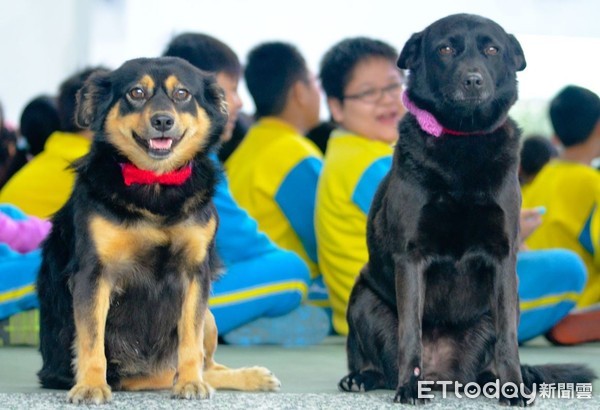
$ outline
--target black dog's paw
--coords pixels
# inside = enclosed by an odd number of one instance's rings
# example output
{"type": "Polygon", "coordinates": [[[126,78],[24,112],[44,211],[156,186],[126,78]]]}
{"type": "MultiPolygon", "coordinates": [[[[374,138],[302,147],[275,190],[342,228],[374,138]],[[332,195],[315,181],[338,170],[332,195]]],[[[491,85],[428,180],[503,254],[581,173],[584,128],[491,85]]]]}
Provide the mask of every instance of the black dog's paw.
{"type": "Polygon", "coordinates": [[[425,397],[419,397],[418,383],[421,379],[417,377],[413,376],[408,383],[402,385],[397,388],[394,400],[395,403],[409,404],[416,405],[425,404],[429,402],[431,398],[425,397]]]}
{"type": "Polygon", "coordinates": [[[518,390],[515,392],[510,391],[506,392],[511,396],[506,396],[501,393],[499,400],[500,405],[507,406],[516,406],[523,407],[530,406],[534,404],[533,400],[528,404],[528,397],[531,397],[531,391],[528,387],[522,386],[523,392],[518,390]]]}
{"type": "Polygon", "coordinates": [[[355,372],[349,374],[341,379],[338,384],[338,388],[342,391],[347,392],[365,392],[364,386],[364,382],[361,381],[360,373],[355,372]]]}
{"type": "Polygon", "coordinates": [[[365,371],[363,372],[352,372],[340,380],[338,387],[341,391],[350,392],[364,392],[384,387],[383,384],[383,375],[373,371],[365,371]]]}

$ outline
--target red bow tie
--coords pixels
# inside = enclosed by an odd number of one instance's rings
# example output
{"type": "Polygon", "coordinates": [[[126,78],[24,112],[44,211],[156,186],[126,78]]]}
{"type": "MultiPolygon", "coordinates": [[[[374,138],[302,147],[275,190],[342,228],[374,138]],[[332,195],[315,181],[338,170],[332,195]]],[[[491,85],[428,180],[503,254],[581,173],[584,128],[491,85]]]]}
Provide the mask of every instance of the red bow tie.
{"type": "Polygon", "coordinates": [[[122,175],[124,179],[124,183],[128,186],[135,184],[147,185],[156,183],[164,185],[181,185],[187,181],[191,175],[192,171],[192,165],[191,163],[178,170],[162,174],[157,174],[151,171],[140,169],[131,163],[121,164],[122,175]]]}

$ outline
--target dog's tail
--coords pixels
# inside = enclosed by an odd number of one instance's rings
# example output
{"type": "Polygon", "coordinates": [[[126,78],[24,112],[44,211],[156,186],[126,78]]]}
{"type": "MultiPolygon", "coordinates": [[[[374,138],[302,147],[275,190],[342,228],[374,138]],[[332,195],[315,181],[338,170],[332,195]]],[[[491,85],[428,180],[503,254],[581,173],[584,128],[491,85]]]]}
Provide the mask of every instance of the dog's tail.
{"type": "Polygon", "coordinates": [[[586,365],[576,364],[548,364],[532,366],[521,365],[521,369],[523,382],[527,387],[531,388],[535,382],[538,387],[542,383],[550,384],[563,383],[590,383],[598,377],[595,372],[586,365]]]}

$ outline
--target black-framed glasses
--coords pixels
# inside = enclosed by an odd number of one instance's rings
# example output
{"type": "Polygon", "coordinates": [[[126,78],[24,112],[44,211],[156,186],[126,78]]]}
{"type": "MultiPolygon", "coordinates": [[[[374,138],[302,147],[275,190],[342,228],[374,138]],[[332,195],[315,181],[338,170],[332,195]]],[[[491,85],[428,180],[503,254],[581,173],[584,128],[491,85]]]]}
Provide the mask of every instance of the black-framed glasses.
{"type": "Polygon", "coordinates": [[[348,99],[359,100],[366,103],[376,103],[382,99],[385,93],[386,94],[394,98],[399,98],[401,94],[402,90],[403,82],[395,82],[385,87],[381,88],[374,88],[368,89],[359,93],[348,95],[343,96],[343,99],[348,99]]]}

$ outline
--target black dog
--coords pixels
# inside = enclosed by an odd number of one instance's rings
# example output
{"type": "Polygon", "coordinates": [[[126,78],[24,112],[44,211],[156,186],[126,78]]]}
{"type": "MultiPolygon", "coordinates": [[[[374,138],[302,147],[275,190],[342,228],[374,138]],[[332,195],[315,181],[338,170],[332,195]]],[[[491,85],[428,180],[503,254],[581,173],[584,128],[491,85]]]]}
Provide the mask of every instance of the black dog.
{"type": "Polygon", "coordinates": [[[173,396],[181,398],[204,398],[210,396],[213,388],[252,390],[276,390],[280,383],[267,369],[259,367],[232,370],[213,362],[218,336],[214,320],[207,308],[210,286],[218,266],[214,244],[217,216],[211,200],[216,182],[216,170],[207,154],[222,133],[227,114],[222,91],[212,77],[179,58],[133,59],[114,71],[92,75],[78,94],[77,122],[96,132],[91,150],[76,166],[77,177],[72,196],[53,219],[53,229],[43,248],[43,260],[38,282],[41,321],[40,333],[43,367],[38,374],[42,385],[49,388],[70,388],[69,401],[101,403],[111,399],[111,388],[132,390],[173,388],[173,396]]]}
{"type": "MultiPolygon", "coordinates": [[[[398,67],[410,70],[405,101],[410,113],[402,120],[392,168],[375,195],[368,221],[367,237],[369,260],[352,291],[347,314],[349,329],[347,352],[350,373],[339,382],[340,389],[348,391],[362,391],[380,388],[396,389],[395,402],[420,403],[418,381],[431,381],[486,382],[498,379],[500,384],[510,382],[527,386],[541,382],[590,382],[594,373],[581,365],[520,367],[517,338],[518,302],[515,266],[519,232],[520,192],[517,177],[519,130],[506,114],[517,98],[516,72],[525,69],[526,62],[518,41],[494,22],[479,16],[460,14],[443,18],[409,39],[399,56],[398,67]]],[[[524,405],[523,395],[499,395],[500,402],[524,405]]]]}

